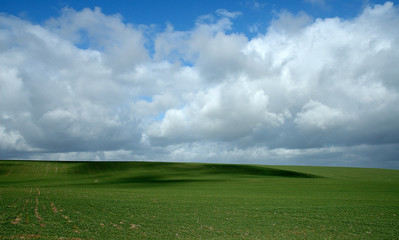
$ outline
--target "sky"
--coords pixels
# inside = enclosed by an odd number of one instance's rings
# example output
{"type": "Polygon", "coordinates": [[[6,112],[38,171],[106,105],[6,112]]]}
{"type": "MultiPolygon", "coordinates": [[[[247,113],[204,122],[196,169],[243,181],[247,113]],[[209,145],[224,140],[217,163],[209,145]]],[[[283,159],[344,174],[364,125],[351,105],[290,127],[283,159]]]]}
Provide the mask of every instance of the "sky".
{"type": "Polygon", "coordinates": [[[45,0],[41,1],[15,0],[0,0],[0,159],[75,160],[115,160],[237,163],[248,164],[372,167],[399,169],[399,9],[397,2],[350,0],[247,1],[207,0],[169,1],[153,0],[143,1],[45,0]]]}

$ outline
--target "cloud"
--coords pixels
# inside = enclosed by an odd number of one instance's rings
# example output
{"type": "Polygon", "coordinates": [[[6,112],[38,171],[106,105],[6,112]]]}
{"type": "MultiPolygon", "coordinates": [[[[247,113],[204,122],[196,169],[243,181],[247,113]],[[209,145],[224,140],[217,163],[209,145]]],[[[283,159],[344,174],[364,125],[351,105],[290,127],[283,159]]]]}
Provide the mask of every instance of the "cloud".
{"type": "Polygon", "coordinates": [[[277,18],[272,21],[270,28],[274,31],[282,31],[286,34],[288,35],[297,31],[301,30],[305,27],[313,22],[313,20],[310,16],[303,12],[299,12],[299,13],[295,15],[287,11],[283,11],[279,13],[277,18]]]}
{"type": "MultiPolygon", "coordinates": [[[[7,37],[2,43],[5,48],[0,57],[3,69],[0,80],[5,87],[0,89],[9,93],[2,94],[2,113],[8,116],[7,121],[3,123],[5,127],[20,133],[31,146],[46,151],[63,151],[123,148],[141,140],[137,128],[138,124],[134,118],[126,117],[130,114],[117,108],[129,97],[128,92],[113,74],[117,72],[107,60],[110,55],[94,49],[79,49],[69,39],[65,39],[63,35],[58,35],[58,31],[35,25],[13,17],[1,16],[1,22],[7,37]]],[[[89,10],[84,10],[81,14],[93,14],[89,10]]],[[[97,12],[98,17],[104,16],[97,12]]]]}
{"type": "Polygon", "coordinates": [[[100,8],[97,7],[92,10],[86,8],[79,12],[69,8],[63,8],[62,15],[58,18],[53,18],[47,21],[46,26],[50,30],[55,33],[63,39],[66,39],[78,46],[86,46],[91,49],[95,49],[104,52],[104,61],[114,69],[126,68],[130,68],[139,63],[148,60],[148,56],[147,51],[144,46],[145,40],[143,34],[138,27],[135,27],[130,24],[124,24],[120,15],[107,16],[102,13],[100,8]]]}
{"type": "Polygon", "coordinates": [[[220,16],[228,18],[233,19],[239,16],[240,14],[241,16],[241,12],[235,11],[237,12],[230,12],[225,9],[218,9],[217,11],[216,9],[216,14],[220,16]]]}
{"type": "Polygon", "coordinates": [[[165,116],[161,122],[157,122],[150,126],[148,134],[152,138],[167,138],[169,143],[171,139],[180,139],[183,141],[191,141],[205,139],[217,139],[230,141],[248,136],[261,129],[273,128],[282,125],[289,114],[286,112],[272,113],[268,108],[268,97],[262,89],[243,78],[234,82],[224,82],[212,88],[196,93],[190,100],[190,104],[178,109],[171,109],[166,112],[165,116]]]}
{"type": "Polygon", "coordinates": [[[333,109],[318,102],[310,100],[308,103],[303,106],[302,111],[298,113],[294,121],[300,128],[306,129],[310,129],[314,128],[324,130],[336,127],[344,127],[350,119],[349,115],[344,113],[337,109],[333,109]]]}
{"type": "Polygon", "coordinates": [[[4,127],[0,125],[0,146],[2,151],[16,150],[21,151],[32,150],[26,144],[25,139],[21,136],[19,132],[13,131],[6,131],[5,127],[4,127]]]}
{"type": "Polygon", "coordinates": [[[177,31],[169,23],[164,30],[151,34],[145,32],[146,27],[125,23],[121,15],[105,15],[100,8],[77,10],[65,8],[59,17],[49,19],[45,24],[37,25],[9,15],[0,15],[0,129],[2,157],[48,159],[114,159],[226,162],[277,164],[367,166],[399,167],[395,158],[399,141],[398,106],[399,100],[398,68],[394,65],[399,59],[399,15],[397,7],[388,2],[383,5],[368,6],[359,16],[352,19],[331,18],[315,19],[305,13],[293,14],[283,10],[271,23],[268,30],[250,38],[234,30],[234,21],[240,13],[223,10],[198,18],[191,30],[177,31]]]}

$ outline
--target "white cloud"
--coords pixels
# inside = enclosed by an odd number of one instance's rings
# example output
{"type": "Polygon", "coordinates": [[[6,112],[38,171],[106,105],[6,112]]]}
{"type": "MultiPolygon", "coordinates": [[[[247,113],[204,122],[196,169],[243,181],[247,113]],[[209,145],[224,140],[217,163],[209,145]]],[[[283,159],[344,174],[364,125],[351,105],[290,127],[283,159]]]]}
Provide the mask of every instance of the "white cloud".
{"type": "Polygon", "coordinates": [[[310,129],[314,128],[324,130],[331,128],[338,127],[344,127],[350,119],[349,115],[344,113],[338,109],[331,108],[319,102],[311,100],[303,106],[302,111],[298,113],[294,121],[301,128],[306,129],[310,129]]]}
{"type": "Polygon", "coordinates": [[[148,60],[148,56],[147,51],[144,46],[145,40],[142,32],[136,28],[129,24],[123,24],[121,16],[117,15],[109,16],[103,14],[100,8],[97,7],[93,10],[86,8],[79,12],[69,8],[64,8],[61,17],[50,19],[47,23],[47,27],[53,32],[57,33],[61,38],[66,39],[75,44],[86,46],[91,49],[101,50],[105,53],[105,60],[107,64],[118,70],[123,69],[123,70],[131,68],[137,64],[142,62],[148,60]]]}
{"type": "Polygon", "coordinates": [[[126,113],[119,112],[116,116],[117,108],[124,100],[129,99],[129,91],[115,78],[116,70],[107,64],[108,53],[90,49],[79,49],[61,35],[42,26],[34,25],[15,18],[1,17],[2,23],[7,24],[8,34],[13,37],[14,41],[7,40],[3,42],[7,49],[0,54],[3,69],[0,80],[4,85],[1,91],[7,91],[1,95],[4,99],[2,109],[10,118],[2,124],[20,134],[33,146],[52,151],[69,151],[74,149],[97,148],[114,148],[123,141],[122,147],[130,145],[139,140],[137,120],[126,118],[126,113]],[[137,134],[137,140],[133,139],[137,134]]]}
{"type": "Polygon", "coordinates": [[[99,8],[79,11],[65,8],[60,16],[39,26],[8,15],[0,15],[0,123],[0,149],[7,149],[7,156],[30,158],[101,159],[125,158],[149,160],[246,162],[333,165],[355,165],[364,162],[371,166],[378,166],[360,150],[369,146],[375,158],[381,152],[380,162],[385,167],[395,153],[394,147],[399,143],[398,105],[399,101],[399,69],[395,65],[399,59],[399,15],[397,7],[389,3],[368,7],[356,18],[346,20],[341,18],[315,19],[305,13],[294,14],[282,11],[266,31],[249,40],[244,34],[234,32],[233,20],[240,14],[221,10],[199,18],[192,30],[176,31],[170,23],[164,31],[147,36],[142,28],[123,22],[122,16],[103,14],[99,8]]]}
{"type": "Polygon", "coordinates": [[[225,9],[218,9],[217,11],[216,9],[216,14],[220,16],[228,18],[233,19],[241,15],[241,12],[235,11],[237,12],[230,12],[225,9]]]}
{"type": "Polygon", "coordinates": [[[201,91],[191,97],[189,104],[179,109],[172,109],[167,111],[164,118],[161,123],[155,123],[149,127],[148,136],[156,138],[165,138],[169,141],[175,139],[179,141],[188,141],[204,139],[217,139],[230,140],[242,138],[248,136],[261,129],[273,128],[281,126],[289,115],[287,112],[272,113],[268,108],[268,97],[263,90],[244,78],[234,82],[226,82],[218,85],[205,91],[201,91]]]}
{"type": "Polygon", "coordinates": [[[0,125],[0,149],[3,151],[26,151],[33,150],[32,148],[27,145],[24,138],[19,132],[11,130],[12,131],[7,131],[5,127],[0,125]]]}
{"type": "Polygon", "coordinates": [[[313,22],[313,20],[310,16],[303,12],[300,12],[296,15],[293,14],[287,11],[283,11],[278,14],[278,18],[272,21],[269,32],[270,30],[273,31],[283,32],[288,35],[295,33],[313,22]]]}
{"type": "MultiPolygon", "coordinates": [[[[23,87],[23,83],[22,79],[18,75],[18,69],[11,67],[7,67],[6,60],[5,58],[0,58],[0,106],[2,113],[7,114],[12,114],[16,111],[23,111],[24,107],[29,104],[26,94],[26,92],[23,87]]],[[[12,54],[8,54],[7,57],[11,57],[12,54]]]]}

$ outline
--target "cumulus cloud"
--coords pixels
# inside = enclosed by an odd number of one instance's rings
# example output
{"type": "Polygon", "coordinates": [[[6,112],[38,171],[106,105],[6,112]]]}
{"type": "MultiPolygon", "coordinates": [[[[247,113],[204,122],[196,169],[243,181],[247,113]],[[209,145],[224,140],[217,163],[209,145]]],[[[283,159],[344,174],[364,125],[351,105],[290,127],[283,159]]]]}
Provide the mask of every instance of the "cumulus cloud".
{"type": "Polygon", "coordinates": [[[315,128],[324,130],[329,129],[335,127],[345,127],[350,117],[346,114],[342,112],[338,109],[334,109],[324,105],[318,102],[312,100],[303,106],[302,111],[298,113],[294,122],[301,128],[306,129],[310,129],[315,128]]]}
{"type": "Polygon", "coordinates": [[[171,109],[166,112],[165,116],[161,122],[157,122],[150,126],[149,131],[149,136],[153,138],[167,138],[169,143],[171,139],[184,139],[184,141],[192,141],[204,139],[217,139],[230,141],[249,136],[261,129],[274,128],[281,126],[289,115],[286,111],[277,113],[269,111],[268,106],[269,98],[262,89],[250,83],[245,78],[231,82],[225,82],[218,85],[205,91],[200,91],[191,98],[190,104],[178,109],[171,109]]]}
{"type": "Polygon", "coordinates": [[[291,13],[287,11],[281,11],[283,12],[279,13],[277,18],[273,20],[270,27],[273,31],[277,31],[284,32],[284,34],[289,35],[298,31],[302,29],[309,24],[311,24],[313,20],[312,17],[311,17],[304,12],[300,12],[296,15],[291,13]]]}
{"type": "Polygon", "coordinates": [[[69,8],[64,8],[60,17],[48,20],[46,24],[47,28],[62,38],[68,40],[78,46],[86,47],[104,52],[104,60],[115,69],[131,67],[148,59],[147,51],[144,47],[145,40],[142,32],[136,27],[122,22],[122,16],[118,15],[107,16],[102,13],[100,8],[96,7],[94,10],[88,9],[84,9],[79,12],[69,8]]]}
{"type": "Polygon", "coordinates": [[[106,54],[94,49],[80,49],[67,39],[48,29],[13,17],[1,16],[2,28],[8,38],[1,42],[5,48],[0,57],[1,65],[3,69],[0,79],[3,86],[1,91],[7,91],[2,95],[2,113],[8,116],[4,126],[20,133],[29,144],[44,151],[92,150],[124,147],[140,140],[136,120],[127,112],[120,108],[121,104],[129,97],[128,90],[123,87],[113,75],[113,68],[106,64],[105,58],[106,54]]]}
{"type": "Polygon", "coordinates": [[[395,65],[399,58],[399,15],[397,6],[389,2],[384,4],[366,7],[360,15],[351,19],[334,18],[316,19],[302,12],[294,14],[283,10],[271,23],[267,30],[250,39],[243,34],[234,31],[234,22],[241,13],[222,10],[198,18],[191,30],[178,31],[169,23],[163,31],[147,35],[146,27],[125,23],[121,15],[105,15],[100,8],[77,10],[65,8],[59,16],[39,26],[9,15],[0,15],[0,148],[7,158],[152,160],[295,164],[399,167],[396,157],[399,141],[398,105],[399,101],[399,70],[395,65]]]}
{"type": "Polygon", "coordinates": [[[8,151],[13,150],[22,151],[31,150],[29,146],[27,146],[24,138],[18,133],[20,132],[12,131],[6,131],[5,127],[4,127],[0,125],[0,146],[2,151],[8,151]]]}

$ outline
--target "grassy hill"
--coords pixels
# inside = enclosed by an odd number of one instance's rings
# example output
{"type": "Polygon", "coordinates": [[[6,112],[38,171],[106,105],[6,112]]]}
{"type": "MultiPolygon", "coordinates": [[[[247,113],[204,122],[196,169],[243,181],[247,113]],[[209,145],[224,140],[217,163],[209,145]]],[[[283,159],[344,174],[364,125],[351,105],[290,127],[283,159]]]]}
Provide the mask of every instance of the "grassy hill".
{"type": "Polygon", "coordinates": [[[121,162],[52,162],[0,161],[0,239],[399,239],[399,170],[350,168],[242,165],[189,163],[121,162]]]}

